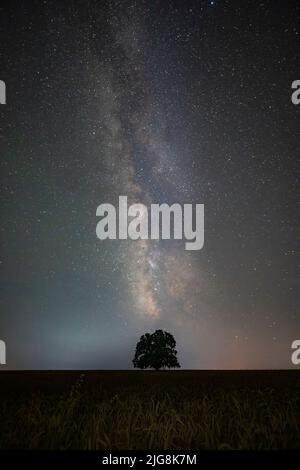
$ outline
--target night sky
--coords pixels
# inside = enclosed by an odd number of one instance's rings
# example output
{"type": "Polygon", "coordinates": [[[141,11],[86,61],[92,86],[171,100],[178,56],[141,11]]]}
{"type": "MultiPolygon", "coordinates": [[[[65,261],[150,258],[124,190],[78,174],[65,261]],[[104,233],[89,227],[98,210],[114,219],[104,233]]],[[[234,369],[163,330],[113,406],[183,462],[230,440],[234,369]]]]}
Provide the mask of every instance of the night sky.
{"type": "Polygon", "coordinates": [[[300,78],[300,4],[296,1],[167,1],[149,0],[71,1],[2,1],[0,9],[1,45],[1,78],[7,85],[7,104],[0,107],[1,220],[1,292],[0,337],[7,345],[7,368],[131,368],[135,345],[141,334],[163,328],[175,335],[179,360],[183,368],[291,368],[291,342],[300,336],[298,257],[299,239],[298,206],[300,131],[300,107],[291,103],[291,83],[300,78]],[[205,204],[205,242],[202,251],[185,251],[183,241],[123,240],[99,240],[96,235],[96,208],[102,203],[118,204],[118,195],[127,195],[130,202],[205,204]]]}

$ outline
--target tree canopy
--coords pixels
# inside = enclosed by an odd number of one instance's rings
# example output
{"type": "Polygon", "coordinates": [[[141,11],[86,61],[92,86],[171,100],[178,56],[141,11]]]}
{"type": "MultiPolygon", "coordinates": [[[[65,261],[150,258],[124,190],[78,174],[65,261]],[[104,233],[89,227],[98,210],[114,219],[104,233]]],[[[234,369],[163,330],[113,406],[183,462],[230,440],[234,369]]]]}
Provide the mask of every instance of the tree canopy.
{"type": "Polygon", "coordinates": [[[136,347],[133,363],[134,367],[142,369],[151,368],[158,370],[162,368],[179,368],[180,366],[177,357],[177,352],[175,348],[176,342],[172,334],[162,330],[156,330],[153,334],[147,333],[142,335],[136,347]]]}

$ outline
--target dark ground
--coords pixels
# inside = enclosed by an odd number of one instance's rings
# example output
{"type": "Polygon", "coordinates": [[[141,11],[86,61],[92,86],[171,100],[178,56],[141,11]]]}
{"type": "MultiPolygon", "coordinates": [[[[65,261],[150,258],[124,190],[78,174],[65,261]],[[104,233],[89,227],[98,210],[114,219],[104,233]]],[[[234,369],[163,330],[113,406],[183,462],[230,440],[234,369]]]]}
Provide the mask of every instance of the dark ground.
{"type": "Polygon", "coordinates": [[[158,449],[162,450],[199,449],[275,449],[300,448],[300,370],[279,371],[185,371],[44,371],[0,372],[0,448],[51,449],[158,449]]]}
{"type": "Polygon", "coordinates": [[[73,371],[1,371],[0,376],[0,394],[5,394],[9,392],[28,392],[40,390],[44,392],[65,392],[79,378],[81,374],[85,374],[85,382],[87,387],[100,384],[107,389],[117,389],[121,386],[144,385],[159,385],[166,384],[172,387],[180,384],[189,387],[198,387],[199,385],[211,387],[233,388],[240,387],[271,387],[275,389],[292,389],[300,387],[300,370],[228,370],[218,371],[210,370],[154,371],[147,371],[107,370],[97,371],[93,370],[73,371]]]}

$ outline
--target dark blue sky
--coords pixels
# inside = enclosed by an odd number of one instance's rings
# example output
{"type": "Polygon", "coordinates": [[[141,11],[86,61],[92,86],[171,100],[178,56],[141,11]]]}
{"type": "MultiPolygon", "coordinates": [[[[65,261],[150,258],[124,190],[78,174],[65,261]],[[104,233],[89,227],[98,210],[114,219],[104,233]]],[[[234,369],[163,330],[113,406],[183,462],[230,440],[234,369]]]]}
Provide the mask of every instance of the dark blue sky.
{"type": "Polygon", "coordinates": [[[7,104],[0,107],[1,171],[1,302],[0,337],[7,343],[7,368],[130,368],[136,342],[143,333],[162,327],[175,335],[181,366],[189,368],[259,368],[290,367],[291,344],[300,331],[299,306],[299,275],[297,269],[297,201],[299,181],[299,108],[291,103],[291,83],[299,77],[299,6],[297,2],[177,1],[65,1],[1,2],[1,78],[7,85],[7,104]],[[200,203],[205,205],[205,246],[200,252],[186,252],[183,243],[168,241],[99,241],[96,236],[96,207],[103,202],[117,204],[119,195],[127,195],[131,202],[154,203],[200,203]]]}

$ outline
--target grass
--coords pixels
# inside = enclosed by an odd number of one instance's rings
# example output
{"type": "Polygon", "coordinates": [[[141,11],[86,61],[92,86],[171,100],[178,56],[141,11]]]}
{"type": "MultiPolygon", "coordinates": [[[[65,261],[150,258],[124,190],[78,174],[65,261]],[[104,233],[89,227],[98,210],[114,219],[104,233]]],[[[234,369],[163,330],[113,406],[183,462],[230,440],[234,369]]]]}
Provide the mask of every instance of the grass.
{"type": "Polygon", "coordinates": [[[298,371],[272,373],[266,378],[262,373],[248,372],[208,372],[182,372],[119,372],[96,375],[92,373],[50,374],[37,373],[36,377],[25,380],[8,377],[0,393],[0,448],[53,449],[165,449],[169,450],[208,449],[275,449],[300,448],[300,384],[298,371]]]}

